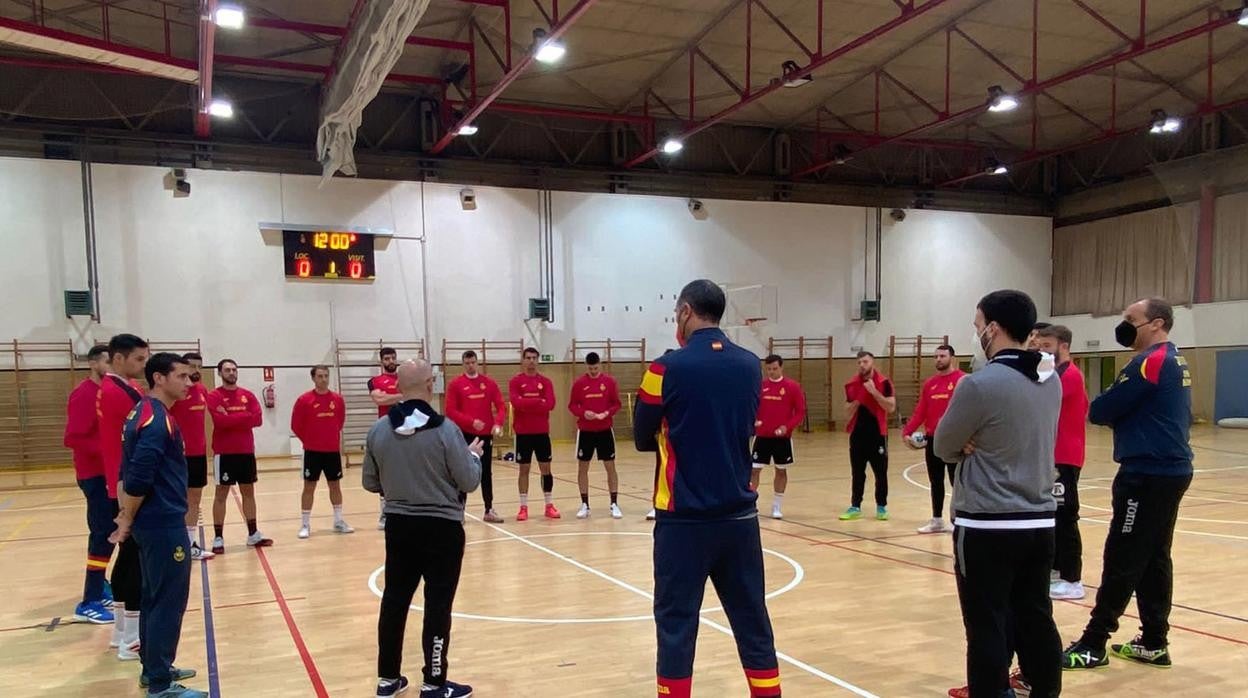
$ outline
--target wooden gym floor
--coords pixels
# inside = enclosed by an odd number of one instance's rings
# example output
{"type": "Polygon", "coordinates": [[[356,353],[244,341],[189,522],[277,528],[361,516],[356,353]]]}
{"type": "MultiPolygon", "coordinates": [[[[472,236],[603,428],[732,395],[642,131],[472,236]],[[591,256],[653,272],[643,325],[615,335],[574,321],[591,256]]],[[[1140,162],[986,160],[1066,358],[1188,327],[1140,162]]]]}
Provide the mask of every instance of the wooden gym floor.
{"type": "MultiPolygon", "coordinates": [[[[786,696],[940,696],[964,679],[964,640],[952,574],[950,537],[915,534],[930,512],[921,456],[895,442],[890,476],[892,521],[839,522],[835,517],[847,505],[849,478],[844,435],[816,434],[800,438],[782,521],[762,520],[771,609],[786,696]]],[[[496,463],[497,507],[509,521],[500,527],[467,521],[469,539],[450,654],[452,679],[473,684],[481,698],[544,696],[653,696],[654,630],[650,619],[650,524],[644,521],[654,462],[621,443],[621,504],[627,517],[611,521],[600,467],[592,471],[594,518],[578,522],[574,464],[567,444],[558,446],[556,495],[565,518],[515,523],[515,470],[509,463],[496,463]]],[[[312,539],[298,541],[300,473],[279,460],[257,485],[261,526],[277,543],[262,552],[247,549],[237,503],[229,507],[226,554],[194,569],[178,664],[200,672],[189,684],[225,696],[370,696],[374,687],[377,592],[373,581],[383,559],[382,535],[375,529],[377,499],[360,489],[357,467],[346,478],[346,517],[358,531],[349,537],[332,534],[326,490],[319,490],[312,539]]],[[[1243,696],[1248,662],[1248,432],[1205,428],[1193,432],[1198,474],[1184,502],[1174,546],[1176,577],[1171,639],[1175,667],[1163,671],[1119,661],[1095,672],[1065,675],[1065,695],[1243,696]]],[[[69,486],[0,492],[0,696],[137,696],[138,663],[120,663],[107,648],[110,628],[68,622],[81,589],[85,528],[79,491],[69,486]]],[[[1085,583],[1094,589],[1099,579],[1113,469],[1108,432],[1093,428],[1082,486],[1085,583]]],[[[703,698],[745,695],[746,691],[724,615],[708,592],[695,673],[694,694],[703,698]]],[[[1092,601],[1055,603],[1055,614],[1065,642],[1081,631],[1092,601]]],[[[419,613],[410,615],[405,673],[420,681],[419,613]]],[[[1116,639],[1131,639],[1137,622],[1128,615],[1116,639]]],[[[772,497],[768,470],[759,502],[767,512],[772,497]]],[[[472,495],[470,514],[480,515],[479,496],[472,495]]]]}

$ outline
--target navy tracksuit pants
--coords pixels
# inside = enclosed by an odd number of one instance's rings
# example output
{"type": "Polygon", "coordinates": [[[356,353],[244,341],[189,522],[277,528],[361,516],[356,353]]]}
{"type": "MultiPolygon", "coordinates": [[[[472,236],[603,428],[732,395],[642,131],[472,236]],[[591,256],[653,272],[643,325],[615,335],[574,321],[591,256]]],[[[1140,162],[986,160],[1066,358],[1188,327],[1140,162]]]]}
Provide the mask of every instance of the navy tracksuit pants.
{"type": "Polygon", "coordinates": [[[658,643],[657,669],[660,694],[669,698],[687,698],[690,694],[695,648],[706,581],[711,580],[731,626],[752,696],[780,697],[779,675],[772,628],[765,603],[765,582],[758,517],[737,520],[698,522],[665,520],[661,512],[654,529],[654,565],[655,587],[654,606],[658,643]]]}
{"type": "Polygon", "coordinates": [[[116,500],[109,499],[105,479],[102,475],[77,481],[86,501],[86,514],[89,533],[88,541],[86,570],[82,602],[86,603],[102,601],[104,597],[105,581],[105,574],[115,546],[107,540],[115,527],[114,520],[118,513],[116,500]]]}
{"type": "Polygon", "coordinates": [[[183,619],[188,600],[191,569],[190,543],[185,527],[180,525],[176,528],[134,529],[131,534],[138,547],[142,571],[142,593],[140,627],[140,654],[144,674],[149,680],[149,693],[158,693],[168,688],[172,681],[171,669],[176,656],[183,619]]]}

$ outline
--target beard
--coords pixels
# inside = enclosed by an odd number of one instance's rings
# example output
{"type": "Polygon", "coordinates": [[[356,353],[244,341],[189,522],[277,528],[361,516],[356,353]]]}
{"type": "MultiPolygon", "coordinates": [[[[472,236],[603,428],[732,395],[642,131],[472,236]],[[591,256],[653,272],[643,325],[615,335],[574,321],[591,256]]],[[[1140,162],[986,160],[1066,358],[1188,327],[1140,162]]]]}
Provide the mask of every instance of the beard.
{"type": "Polygon", "coordinates": [[[202,377],[199,372],[195,372],[190,375],[190,378],[193,383],[199,383],[202,377]]]}
{"type": "Polygon", "coordinates": [[[397,373],[398,365],[388,365],[383,367],[384,373],[397,373]]]}

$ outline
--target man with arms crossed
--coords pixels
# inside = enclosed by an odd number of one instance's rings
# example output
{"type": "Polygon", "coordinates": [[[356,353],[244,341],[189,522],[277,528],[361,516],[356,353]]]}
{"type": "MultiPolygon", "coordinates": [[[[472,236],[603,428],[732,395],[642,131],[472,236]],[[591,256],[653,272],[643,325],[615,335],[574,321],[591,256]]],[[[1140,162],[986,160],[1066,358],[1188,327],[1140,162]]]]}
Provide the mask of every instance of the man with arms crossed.
{"type": "Polygon", "coordinates": [[[492,466],[492,439],[502,435],[506,412],[506,406],[497,383],[490,377],[480,372],[477,353],[469,349],[462,354],[464,372],[453,380],[445,390],[446,414],[463,432],[467,444],[479,439],[482,445],[481,464],[482,468],[481,490],[485,511],[482,519],[488,523],[503,523],[504,519],[493,509],[492,466]]]}

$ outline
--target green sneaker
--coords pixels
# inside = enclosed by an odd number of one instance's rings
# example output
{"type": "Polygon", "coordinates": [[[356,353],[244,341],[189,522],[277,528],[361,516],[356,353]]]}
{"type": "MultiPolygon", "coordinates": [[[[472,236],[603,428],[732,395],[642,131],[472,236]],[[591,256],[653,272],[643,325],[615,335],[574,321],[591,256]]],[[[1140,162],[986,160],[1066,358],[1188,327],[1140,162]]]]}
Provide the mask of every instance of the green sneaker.
{"type": "MultiPolygon", "coordinates": [[[[174,683],[195,677],[198,673],[193,669],[187,669],[171,667],[171,678],[174,683]]],[[[148,688],[150,684],[150,679],[144,674],[141,673],[139,683],[142,688],[148,688]]]]}
{"type": "Polygon", "coordinates": [[[1064,650],[1062,657],[1062,668],[1066,670],[1077,670],[1092,669],[1108,665],[1108,656],[1103,649],[1099,650],[1080,642],[1076,642],[1064,650]]]}
{"type": "Polygon", "coordinates": [[[889,517],[886,507],[881,506],[877,506],[876,519],[880,521],[887,521],[889,517]]]}
{"type": "Polygon", "coordinates": [[[862,513],[860,507],[849,507],[844,513],[839,516],[839,520],[845,521],[858,520],[862,518],[862,513]]]}
{"type": "Polygon", "coordinates": [[[1170,668],[1172,663],[1167,646],[1155,649],[1148,648],[1143,642],[1141,637],[1137,637],[1129,643],[1111,645],[1111,650],[1114,655],[1159,668],[1170,668]]]}

